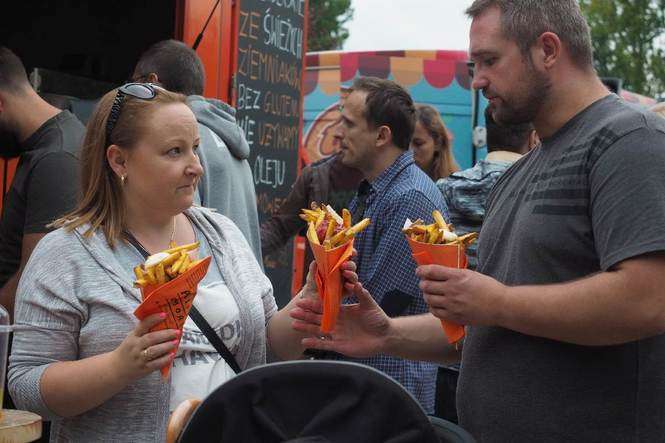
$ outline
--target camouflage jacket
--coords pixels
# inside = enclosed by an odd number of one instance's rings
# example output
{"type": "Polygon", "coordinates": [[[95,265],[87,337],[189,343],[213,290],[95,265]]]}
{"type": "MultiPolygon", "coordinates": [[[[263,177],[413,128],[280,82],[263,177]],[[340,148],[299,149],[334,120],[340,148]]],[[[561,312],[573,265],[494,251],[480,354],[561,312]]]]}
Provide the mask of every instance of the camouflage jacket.
{"type": "MultiPolygon", "coordinates": [[[[499,177],[521,156],[515,153],[507,151],[494,151],[489,153],[485,159],[478,161],[474,167],[453,173],[449,177],[438,180],[436,184],[442,193],[448,206],[451,222],[454,226],[457,233],[479,232],[485,215],[485,203],[490,191],[499,177]]],[[[475,269],[477,264],[476,254],[477,244],[472,244],[466,252],[469,259],[469,269],[475,269]]]]}

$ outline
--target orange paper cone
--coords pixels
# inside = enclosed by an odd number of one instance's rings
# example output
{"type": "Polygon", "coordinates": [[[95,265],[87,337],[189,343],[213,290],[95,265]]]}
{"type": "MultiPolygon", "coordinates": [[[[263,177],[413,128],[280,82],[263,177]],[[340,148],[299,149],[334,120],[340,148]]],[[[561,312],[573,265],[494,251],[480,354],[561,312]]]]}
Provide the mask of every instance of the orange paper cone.
{"type": "MultiPolygon", "coordinates": [[[[154,285],[142,288],[143,301],[133,313],[140,321],[150,315],[162,312],[166,313],[166,319],[152,328],[150,332],[167,329],[177,329],[182,332],[183,327],[197,291],[198,284],[206,274],[212,257],[207,257],[176,278],[161,285],[154,285]]],[[[161,368],[162,375],[165,379],[169,375],[170,364],[161,368]]]]}
{"type": "Polygon", "coordinates": [[[321,326],[321,332],[328,333],[334,329],[339,311],[343,292],[343,287],[340,266],[351,257],[353,250],[353,238],[350,241],[336,248],[326,251],[323,246],[309,242],[313,252],[317,265],[316,283],[323,305],[323,316],[321,326]]]}
{"type": "MultiPolygon", "coordinates": [[[[455,268],[467,268],[467,259],[464,246],[453,244],[431,244],[419,242],[413,240],[407,236],[407,240],[412,252],[413,257],[418,265],[426,265],[435,264],[455,268]]],[[[465,336],[464,326],[451,322],[441,320],[442,326],[449,343],[455,343],[465,336]]]]}

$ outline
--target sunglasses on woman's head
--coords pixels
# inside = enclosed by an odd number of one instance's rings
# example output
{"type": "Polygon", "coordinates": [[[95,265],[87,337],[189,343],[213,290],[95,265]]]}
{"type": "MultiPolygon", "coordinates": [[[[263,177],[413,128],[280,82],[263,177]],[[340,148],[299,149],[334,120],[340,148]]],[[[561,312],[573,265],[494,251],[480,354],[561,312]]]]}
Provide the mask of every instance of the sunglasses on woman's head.
{"type": "Polygon", "coordinates": [[[150,83],[128,83],[118,88],[106,125],[106,137],[109,142],[111,134],[119,118],[126,95],[127,96],[144,100],[149,100],[154,99],[157,94],[156,89],[160,86],[150,83]]]}

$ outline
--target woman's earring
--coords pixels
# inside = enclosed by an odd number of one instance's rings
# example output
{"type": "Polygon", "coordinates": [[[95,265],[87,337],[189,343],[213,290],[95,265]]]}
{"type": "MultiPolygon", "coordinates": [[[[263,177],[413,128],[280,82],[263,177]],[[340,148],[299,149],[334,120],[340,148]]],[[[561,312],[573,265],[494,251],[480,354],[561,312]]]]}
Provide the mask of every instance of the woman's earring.
{"type": "Polygon", "coordinates": [[[121,181],[121,185],[123,186],[125,185],[126,175],[121,175],[120,177],[121,181]]]}

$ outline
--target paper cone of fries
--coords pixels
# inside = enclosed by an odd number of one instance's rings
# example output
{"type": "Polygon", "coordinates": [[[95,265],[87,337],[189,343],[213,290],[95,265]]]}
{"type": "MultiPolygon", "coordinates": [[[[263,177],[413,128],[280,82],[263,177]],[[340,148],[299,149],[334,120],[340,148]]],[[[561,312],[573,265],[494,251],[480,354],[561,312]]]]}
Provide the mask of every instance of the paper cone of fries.
{"type": "Polygon", "coordinates": [[[316,281],[317,288],[323,305],[323,315],[321,325],[321,332],[328,333],[334,329],[339,311],[343,292],[343,279],[341,273],[340,266],[352,256],[354,237],[370,224],[370,219],[366,218],[351,226],[351,213],[344,207],[341,217],[330,205],[318,204],[313,202],[310,209],[303,209],[300,217],[307,222],[308,226],[306,236],[314,255],[317,266],[316,281]]]}
{"type": "Polygon", "coordinates": [[[328,333],[334,329],[342,300],[343,288],[342,278],[340,266],[351,257],[353,249],[353,238],[340,246],[330,250],[325,250],[324,246],[309,241],[317,265],[316,282],[317,288],[323,304],[323,315],[321,325],[321,332],[328,333]]]}
{"type": "MultiPolygon", "coordinates": [[[[427,265],[434,264],[462,269],[467,267],[467,259],[463,245],[455,244],[431,244],[418,242],[407,237],[407,240],[412,251],[412,256],[418,265],[427,265]]],[[[441,323],[449,343],[456,343],[465,336],[464,327],[455,323],[441,320],[441,323]]]]}
{"type": "MultiPolygon", "coordinates": [[[[178,329],[181,333],[197,291],[198,284],[206,274],[212,257],[207,257],[191,265],[189,269],[172,280],[160,285],[148,285],[141,288],[143,301],[133,313],[140,321],[150,315],[162,312],[166,313],[166,319],[152,328],[150,332],[167,329],[178,329]]],[[[165,379],[169,375],[170,364],[161,368],[162,375],[165,379]]]]}

